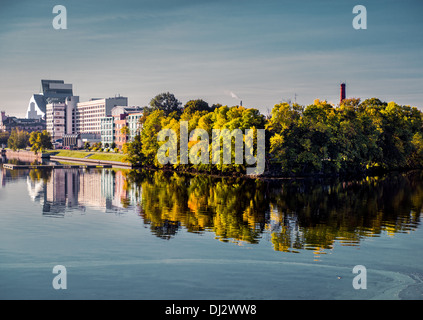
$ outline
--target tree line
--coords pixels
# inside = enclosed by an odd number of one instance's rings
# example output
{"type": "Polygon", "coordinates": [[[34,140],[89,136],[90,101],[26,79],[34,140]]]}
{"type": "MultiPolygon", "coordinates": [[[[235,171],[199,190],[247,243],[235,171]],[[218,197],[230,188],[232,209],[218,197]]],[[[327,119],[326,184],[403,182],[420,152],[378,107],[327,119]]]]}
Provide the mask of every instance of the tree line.
{"type": "MultiPolygon", "coordinates": [[[[294,176],[324,174],[354,174],[423,167],[423,113],[415,107],[397,105],[395,102],[383,102],[376,98],[361,100],[356,98],[343,100],[339,106],[334,106],[325,101],[315,100],[312,105],[304,106],[298,104],[284,103],[276,104],[269,115],[264,116],[256,109],[239,106],[230,107],[219,105],[210,105],[201,99],[188,101],[184,106],[171,93],[163,93],[152,99],[149,106],[144,108],[144,115],[140,120],[142,128],[133,141],[125,145],[123,150],[128,161],[134,164],[159,168],[164,166],[157,162],[157,151],[164,142],[158,142],[157,135],[163,129],[173,129],[179,137],[179,121],[188,121],[190,132],[197,128],[205,129],[211,137],[212,129],[266,129],[266,168],[265,175],[275,175],[294,176]]],[[[245,171],[245,166],[233,163],[231,164],[205,164],[173,165],[173,169],[185,171],[195,171],[212,173],[241,174],[245,171]]],[[[189,141],[188,147],[192,148],[199,141],[189,141]]]]}
{"type": "Polygon", "coordinates": [[[27,131],[16,129],[12,129],[11,134],[4,134],[3,141],[6,141],[7,136],[7,146],[14,151],[21,149],[25,149],[29,146],[34,153],[41,152],[45,150],[53,148],[51,136],[46,130],[39,132],[40,131],[28,133],[27,131]]]}

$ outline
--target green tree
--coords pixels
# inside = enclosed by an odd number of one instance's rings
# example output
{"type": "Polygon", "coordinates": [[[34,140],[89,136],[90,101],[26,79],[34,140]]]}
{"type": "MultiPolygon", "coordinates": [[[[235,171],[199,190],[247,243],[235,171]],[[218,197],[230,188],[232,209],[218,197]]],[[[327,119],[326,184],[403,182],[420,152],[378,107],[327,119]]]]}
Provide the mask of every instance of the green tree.
{"type": "Polygon", "coordinates": [[[123,126],[120,130],[121,134],[127,136],[130,134],[130,130],[128,126],[123,126]]]}
{"type": "Polygon", "coordinates": [[[132,142],[124,144],[122,150],[125,155],[124,160],[127,161],[133,165],[139,166],[143,164],[144,162],[144,157],[142,151],[142,145],[141,134],[137,134],[132,142]]]}
{"type": "Polygon", "coordinates": [[[47,149],[52,149],[53,147],[50,134],[45,130],[42,132],[33,132],[31,133],[29,138],[29,142],[31,146],[31,151],[34,151],[34,153],[42,152],[47,149]]]}
{"type": "Polygon", "coordinates": [[[157,95],[151,100],[149,104],[153,111],[158,110],[162,110],[166,116],[170,115],[172,112],[176,112],[176,114],[180,115],[183,110],[181,106],[183,104],[177,100],[174,94],[168,92],[166,93],[162,93],[157,95]]]}
{"type": "Polygon", "coordinates": [[[197,111],[204,111],[209,112],[213,111],[213,108],[209,107],[208,103],[202,100],[202,99],[199,99],[195,100],[191,100],[186,103],[183,110],[184,113],[191,114],[195,113],[197,111]]]}
{"type": "Polygon", "coordinates": [[[28,132],[15,129],[13,129],[8,140],[8,147],[13,150],[15,151],[19,149],[25,149],[29,144],[29,134],[28,132]]]}
{"type": "Polygon", "coordinates": [[[11,135],[7,132],[0,132],[0,148],[3,145],[7,145],[8,140],[10,136],[11,135]]]}
{"type": "Polygon", "coordinates": [[[145,164],[153,165],[157,165],[157,157],[156,157],[159,146],[157,139],[158,134],[162,128],[162,120],[165,116],[165,112],[162,110],[156,110],[151,113],[146,119],[141,132],[141,150],[145,164]]]}

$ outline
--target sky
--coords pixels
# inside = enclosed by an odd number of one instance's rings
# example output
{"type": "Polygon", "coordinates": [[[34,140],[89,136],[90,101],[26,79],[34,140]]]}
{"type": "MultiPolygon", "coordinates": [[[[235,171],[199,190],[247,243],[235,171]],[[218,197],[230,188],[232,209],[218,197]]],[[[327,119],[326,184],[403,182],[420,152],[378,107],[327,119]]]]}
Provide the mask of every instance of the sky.
{"type": "Polygon", "coordinates": [[[258,108],[265,115],[278,103],[291,100],[303,105],[311,105],[316,98],[336,104],[339,100],[341,81],[347,84],[347,97],[365,99],[375,97],[383,101],[415,106],[423,110],[423,0],[394,0],[301,0],[119,0],[0,0],[0,109],[11,115],[24,117],[32,94],[39,92],[41,79],[63,80],[73,85],[74,95],[80,96],[80,102],[93,98],[112,97],[118,94],[128,97],[128,105],[145,106],[156,95],[163,92],[172,92],[183,104],[192,99],[202,99],[211,104],[238,105],[242,99],[244,107],[258,108]],[[359,4],[367,8],[367,29],[353,29],[353,7],[359,4]],[[51,22],[57,15],[52,12],[55,5],[65,5],[67,16],[67,29],[55,30],[51,22]]]}

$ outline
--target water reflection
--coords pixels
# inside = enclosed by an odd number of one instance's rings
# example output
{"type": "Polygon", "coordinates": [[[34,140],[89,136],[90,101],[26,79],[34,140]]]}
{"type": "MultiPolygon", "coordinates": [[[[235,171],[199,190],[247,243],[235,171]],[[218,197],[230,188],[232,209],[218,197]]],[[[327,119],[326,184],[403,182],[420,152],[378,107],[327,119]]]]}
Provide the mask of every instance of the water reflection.
{"type": "Polygon", "coordinates": [[[247,243],[252,244],[268,240],[276,251],[293,252],[312,250],[319,255],[334,249],[335,244],[346,246],[357,246],[367,237],[391,236],[415,230],[419,226],[423,200],[423,172],[396,173],[382,178],[375,177],[346,182],[338,180],[332,181],[289,180],[273,181],[255,181],[244,179],[215,178],[206,176],[187,176],[160,171],[156,172],[116,170],[92,170],[71,169],[49,171],[43,170],[11,171],[2,169],[2,183],[16,179],[27,179],[28,192],[32,200],[41,202],[43,214],[47,216],[64,216],[66,212],[83,211],[89,206],[106,211],[124,212],[128,210],[136,211],[144,223],[156,237],[170,239],[183,229],[192,233],[212,232],[218,240],[240,244],[247,243]]]}
{"type": "Polygon", "coordinates": [[[142,204],[140,208],[140,214],[145,223],[149,224],[153,233],[160,237],[171,238],[182,226],[190,232],[200,232],[211,231],[222,241],[257,243],[264,237],[270,240],[276,251],[297,252],[301,250],[313,250],[317,253],[322,253],[333,248],[335,241],[341,245],[357,246],[363,238],[411,231],[418,228],[423,201],[422,172],[390,175],[384,178],[369,178],[358,181],[343,182],[339,181],[326,182],[305,180],[278,182],[253,181],[240,179],[216,179],[209,177],[187,177],[156,172],[145,176],[141,181],[142,191],[142,204]]]}
{"type": "Polygon", "coordinates": [[[32,200],[41,203],[43,215],[57,217],[64,217],[66,212],[78,211],[85,212],[87,207],[93,208],[107,212],[107,211],[124,212],[131,207],[136,206],[136,202],[139,197],[139,191],[136,187],[132,189],[128,185],[125,171],[93,169],[88,170],[80,169],[50,170],[52,169],[10,170],[2,169],[1,174],[1,181],[3,188],[7,184],[22,179],[26,179],[27,189],[29,195],[32,200]]]}

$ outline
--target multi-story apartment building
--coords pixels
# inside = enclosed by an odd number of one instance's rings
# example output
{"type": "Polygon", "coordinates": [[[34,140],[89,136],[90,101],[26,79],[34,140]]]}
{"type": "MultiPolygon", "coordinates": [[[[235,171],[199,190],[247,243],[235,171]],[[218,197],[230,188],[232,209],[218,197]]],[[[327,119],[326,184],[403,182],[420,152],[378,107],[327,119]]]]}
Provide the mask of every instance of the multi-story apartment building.
{"type": "Polygon", "coordinates": [[[139,119],[143,116],[142,108],[138,107],[131,107],[119,106],[112,109],[111,116],[102,118],[101,121],[101,139],[103,146],[107,144],[110,146],[114,143],[120,149],[122,149],[123,145],[128,142],[132,141],[137,133],[140,129],[139,119]],[[126,133],[121,130],[126,127],[126,133]]]}
{"type": "Polygon", "coordinates": [[[120,97],[101,99],[93,99],[87,102],[79,103],[79,96],[69,96],[62,102],[49,103],[46,107],[46,116],[47,130],[51,135],[54,140],[61,139],[65,136],[73,135],[77,134],[86,135],[93,137],[97,136],[100,137],[101,131],[101,119],[111,114],[111,110],[118,104],[127,105],[127,97],[120,97]]]}
{"type": "Polygon", "coordinates": [[[51,135],[53,141],[63,138],[63,137],[66,132],[66,103],[51,103],[46,105],[46,129],[51,135]]]}
{"type": "Polygon", "coordinates": [[[107,146],[105,145],[111,146],[114,141],[114,123],[113,119],[115,119],[111,116],[107,117],[101,118],[101,142],[103,146],[107,146]]]}
{"type": "Polygon", "coordinates": [[[82,102],[77,104],[75,115],[75,129],[76,133],[86,133],[101,134],[101,119],[105,117],[110,116],[113,108],[117,106],[127,106],[127,98],[118,96],[114,98],[96,99],[92,99],[87,102],[82,102]]]}
{"type": "Polygon", "coordinates": [[[50,103],[46,105],[46,126],[48,131],[52,137],[53,141],[58,139],[62,139],[65,134],[75,134],[75,124],[74,117],[76,109],[77,104],[79,101],[79,97],[75,96],[71,96],[66,98],[64,102],[54,103],[50,103]]]}
{"type": "Polygon", "coordinates": [[[129,129],[129,141],[133,141],[136,134],[140,131],[142,127],[139,121],[143,114],[142,112],[137,112],[135,113],[129,114],[127,117],[127,125],[129,129]]]}

